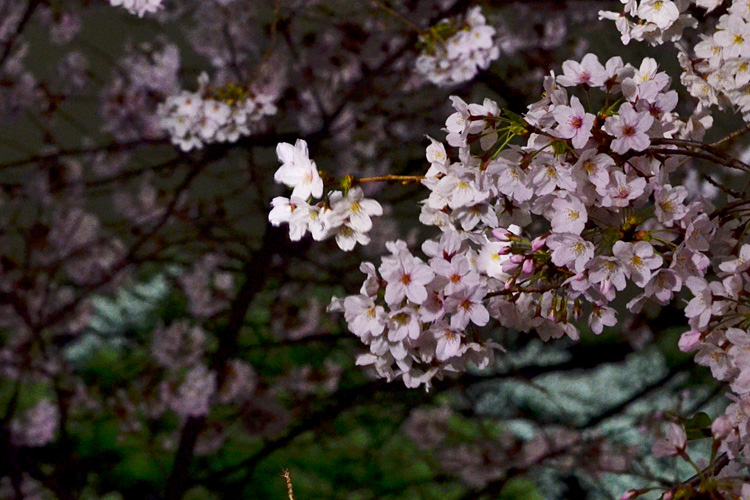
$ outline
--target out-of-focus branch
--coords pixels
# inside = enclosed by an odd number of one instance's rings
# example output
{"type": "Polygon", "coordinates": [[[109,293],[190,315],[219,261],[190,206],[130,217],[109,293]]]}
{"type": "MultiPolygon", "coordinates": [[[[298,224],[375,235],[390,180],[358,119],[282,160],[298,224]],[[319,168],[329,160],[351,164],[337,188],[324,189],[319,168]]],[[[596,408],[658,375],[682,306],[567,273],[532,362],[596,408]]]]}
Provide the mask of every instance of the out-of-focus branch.
{"type": "Polygon", "coordinates": [[[693,365],[692,360],[687,360],[673,367],[663,376],[647,385],[626,399],[602,412],[592,417],[582,424],[575,426],[576,429],[581,430],[592,428],[607,419],[616,416],[628,407],[652,393],[662,388],[671,380],[685,369],[693,365]]]}
{"type": "Polygon", "coordinates": [[[30,0],[21,18],[16,26],[15,30],[2,45],[2,49],[0,49],[0,68],[4,65],[12,50],[18,38],[22,33],[37,7],[39,7],[43,2],[43,0],[30,0]]]}
{"type": "MultiPolygon", "coordinates": [[[[210,367],[217,372],[217,386],[221,387],[227,377],[229,361],[236,355],[238,337],[248,311],[257,293],[261,291],[272,271],[271,260],[279,248],[283,248],[282,242],[284,237],[280,230],[268,226],[261,247],[246,265],[244,282],[232,304],[227,325],[218,333],[219,345],[210,367]]],[[[188,474],[198,436],[206,424],[206,417],[191,417],[186,421],[181,432],[179,445],[165,491],[165,500],[181,500],[190,485],[188,474]]]]}
{"type": "Polygon", "coordinates": [[[31,156],[23,159],[7,162],[0,164],[0,169],[4,169],[23,166],[34,163],[48,161],[63,157],[74,156],[104,152],[113,153],[127,151],[142,146],[168,145],[169,141],[165,139],[139,139],[134,141],[122,142],[116,142],[88,147],[65,149],[55,152],[31,156]]]}
{"type": "Polygon", "coordinates": [[[750,131],[750,124],[746,124],[745,126],[712,143],[710,143],[710,146],[715,148],[725,143],[733,140],[750,131]]]}
{"type": "MultiPolygon", "coordinates": [[[[185,178],[175,190],[174,195],[161,218],[151,230],[139,237],[122,259],[111,268],[110,273],[96,283],[82,287],[77,297],[47,316],[39,323],[32,321],[29,325],[33,330],[40,331],[63,320],[76,309],[81,302],[92,293],[107,285],[116,275],[132,263],[137,253],[171,218],[176,208],[182,193],[187,190],[194,179],[198,176],[205,164],[198,160],[193,165],[185,178]]],[[[18,304],[13,304],[20,314],[24,314],[25,310],[18,304]]]]}

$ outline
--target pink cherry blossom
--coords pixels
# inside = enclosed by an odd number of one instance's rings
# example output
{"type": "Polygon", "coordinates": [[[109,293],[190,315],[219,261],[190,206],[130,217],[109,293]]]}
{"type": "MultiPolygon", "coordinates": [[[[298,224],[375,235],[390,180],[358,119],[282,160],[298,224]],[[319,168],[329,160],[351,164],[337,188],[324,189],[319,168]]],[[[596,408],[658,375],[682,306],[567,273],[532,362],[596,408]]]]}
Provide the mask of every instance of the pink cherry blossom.
{"type": "Polygon", "coordinates": [[[639,151],[645,150],[650,144],[650,139],[646,133],[650,128],[654,120],[650,114],[643,112],[640,113],[635,111],[630,103],[626,102],[619,107],[618,115],[609,117],[605,120],[604,130],[609,134],[615,137],[611,145],[612,150],[619,154],[623,154],[630,150],[639,151]]]}

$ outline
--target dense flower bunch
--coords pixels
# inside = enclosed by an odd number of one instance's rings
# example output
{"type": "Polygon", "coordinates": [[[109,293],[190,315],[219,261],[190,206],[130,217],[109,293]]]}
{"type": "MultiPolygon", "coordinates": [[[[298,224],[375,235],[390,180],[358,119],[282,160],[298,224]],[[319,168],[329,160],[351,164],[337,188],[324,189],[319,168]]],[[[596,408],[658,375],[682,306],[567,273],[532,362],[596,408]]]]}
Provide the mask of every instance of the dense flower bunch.
{"type": "Polygon", "coordinates": [[[599,13],[600,18],[613,20],[621,35],[621,39],[624,44],[628,44],[631,40],[640,41],[646,41],[654,45],[669,41],[673,42],[681,39],[684,28],[696,26],[697,22],[687,11],[691,3],[712,10],[723,0],[697,0],[693,1],[685,0],[620,0],[625,5],[624,12],[603,11],[599,13]]]}
{"type": "MultiPolygon", "coordinates": [[[[373,365],[378,375],[391,380],[400,376],[408,387],[425,386],[445,372],[465,371],[468,365],[487,366],[497,345],[481,329],[494,320],[504,327],[535,332],[543,339],[579,336],[578,322],[584,317],[594,334],[617,322],[611,302],[631,284],[639,293],[626,304],[630,312],[639,312],[647,300],[666,305],[685,287],[694,295],[684,311],[693,330],[684,334],[679,346],[684,350],[698,350],[697,362],[709,366],[717,379],[727,380],[738,395],[725,416],[715,422],[715,446],[737,461],[732,471],[742,467],[750,444],[750,366],[747,362],[748,334],[750,244],[746,243],[747,205],[743,201],[717,213],[706,199],[688,199],[688,191],[671,180],[680,167],[679,155],[690,155],[691,136],[703,134],[691,121],[681,121],[674,112],[678,94],[669,88],[670,78],[648,57],[636,68],[615,57],[603,64],[590,53],[581,62],[566,61],[562,75],[545,79],[545,98],[531,105],[523,117],[499,109],[493,101],[470,105],[452,96],[455,113],[446,120],[447,144],[456,151],[449,155],[444,144],[433,139],[425,154],[431,166],[421,183],[431,192],[421,209],[420,222],[440,228],[442,235],[421,245],[427,261],[415,256],[403,241],[391,241],[379,268],[368,262],[360,267],[367,277],[358,295],[334,300],[330,310],[343,311],[350,329],[371,351],[357,360],[360,365],[373,365]],[[567,88],[588,93],[589,110],[567,88]],[[717,279],[706,280],[712,262],[719,262],[717,279]],[[509,144],[518,137],[523,144],[509,144]]],[[[686,455],[682,428],[675,424],[669,440],[654,452],[657,456],[686,455]]],[[[728,478],[721,488],[738,492],[742,483],[728,478]]]]}
{"type": "Polygon", "coordinates": [[[277,155],[282,164],[274,176],[276,182],[294,188],[290,198],[277,197],[272,200],[273,208],[269,215],[269,220],[275,227],[287,222],[290,229],[290,238],[294,241],[299,241],[309,230],[316,242],[334,236],[341,250],[351,251],[357,243],[363,245],[369,243],[370,239],[367,233],[372,227],[371,216],[379,216],[383,213],[381,205],[375,200],[365,198],[361,188],[344,183],[344,190],[334,190],[327,193],[325,199],[314,205],[308,203],[309,198],[323,198],[324,184],[314,161],[310,160],[307,145],[304,140],[298,140],[295,145],[280,143],[277,148],[277,155]]]}
{"type": "MultiPolygon", "coordinates": [[[[700,34],[701,41],[694,46],[692,56],[681,49],[678,59],[683,69],[681,80],[692,96],[699,100],[696,112],[700,113],[711,106],[729,104],[742,113],[745,121],[750,121],[750,101],[748,97],[750,70],[747,61],[750,55],[750,8],[746,2],[734,1],[729,6],[727,12],[720,16],[717,24],[710,34],[700,34]]],[[[675,42],[681,39],[684,27],[697,27],[697,20],[686,11],[693,4],[710,12],[723,4],[724,0],[686,0],[678,1],[643,0],[622,2],[626,4],[624,13],[606,11],[600,12],[600,17],[614,20],[625,44],[631,40],[646,41],[654,45],[669,41],[675,42]],[[629,16],[634,17],[635,21],[630,21],[629,16]]]]}
{"type": "Polygon", "coordinates": [[[684,52],[680,54],[679,60],[684,72],[681,76],[681,80],[692,96],[698,99],[700,106],[706,108],[717,104],[722,106],[728,102],[734,108],[741,112],[745,121],[750,121],[750,102],[748,98],[750,87],[750,67],[747,62],[750,57],[750,7],[746,2],[734,2],[729,8],[728,13],[721,16],[714,32],[709,35],[701,35],[702,40],[694,47],[694,56],[690,57],[684,52]]]}
{"type": "Polygon", "coordinates": [[[142,17],[147,13],[156,13],[162,6],[162,0],[109,0],[109,3],[114,6],[121,6],[128,10],[132,14],[142,17]]]}
{"type": "Polygon", "coordinates": [[[403,374],[408,386],[426,383],[444,370],[464,369],[466,361],[488,358],[493,344],[476,331],[494,318],[505,327],[536,331],[543,339],[579,336],[576,322],[587,308],[588,325],[596,334],[615,323],[615,310],[608,305],[630,280],[643,292],[628,304],[636,312],[647,299],[666,305],[689,277],[703,274],[709,264],[704,253],[717,224],[708,217],[702,200],[685,205],[686,189],[669,183],[669,175],[677,168],[678,160],[646,153],[653,139],[665,139],[689,130],[672,112],[678,100],[666,74],[658,72],[655,61],[647,59],[636,69],[615,57],[603,65],[590,53],[581,62],[567,61],[560,76],[546,78],[546,97],[532,105],[524,118],[500,110],[493,101],[469,105],[453,96],[455,112],[446,122],[448,144],[457,149],[452,162],[443,143],[433,140],[426,153],[431,166],[422,182],[431,192],[423,205],[420,222],[440,228],[442,236],[423,245],[428,264],[412,255],[403,242],[389,243],[391,254],[378,269],[365,264],[368,279],[360,294],[342,302],[350,329],[369,346],[372,353],[359,361],[377,366],[379,374],[390,379],[403,374]],[[602,91],[601,107],[596,114],[586,111],[578,97],[568,95],[565,87],[602,91]],[[525,144],[506,146],[516,136],[525,138],[525,144]]]}
{"type": "Polygon", "coordinates": [[[207,88],[208,76],[204,74],[199,78],[200,88],[198,92],[183,91],[179,94],[171,96],[159,107],[158,112],[161,118],[161,125],[169,134],[173,143],[178,145],[184,151],[201,148],[208,144],[218,142],[235,142],[241,137],[250,135],[265,116],[276,114],[277,110],[273,102],[273,97],[261,94],[254,94],[240,87],[229,85],[214,92],[207,88]]]}
{"type": "Polygon", "coordinates": [[[709,278],[691,277],[686,282],[693,295],[685,310],[692,329],[681,336],[680,348],[687,352],[696,351],[695,359],[697,363],[709,367],[716,380],[726,381],[735,395],[728,395],[732,401],[724,416],[714,420],[714,436],[721,441],[721,449],[732,459],[746,462],[750,452],[750,365],[747,352],[750,346],[748,314],[750,310],[750,281],[747,270],[750,265],[750,246],[740,232],[747,222],[747,204],[743,202],[740,214],[730,222],[726,216],[721,217],[721,230],[716,239],[724,244],[715,254],[724,256],[715,275],[709,278]]]}
{"type": "Polygon", "coordinates": [[[493,39],[496,31],[494,27],[488,25],[478,6],[468,11],[464,22],[459,24],[454,20],[445,20],[432,27],[429,32],[422,37],[425,47],[416,62],[417,70],[434,84],[445,86],[453,85],[473,79],[479,71],[487,68],[499,55],[499,50],[493,39]]]}
{"type": "MultiPolygon", "coordinates": [[[[640,293],[630,300],[627,308],[637,313],[647,300],[666,305],[686,286],[694,296],[684,311],[694,329],[682,336],[681,349],[699,351],[697,362],[710,366],[717,380],[728,380],[738,396],[725,417],[716,421],[716,444],[732,458],[748,456],[750,368],[746,361],[749,282],[745,272],[750,264],[750,244],[743,244],[745,221],[733,209],[718,216],[705,199],[688,200],[688,191],[670,180],[679,167],[680,145],[690,144],[696,127],[673,114],[678,94],[669,89],[670,77],[658,71],[655,60],[645,59],[637,69],[616,57],[603,64],[591,53],[580,62],[566,61],[562,75],[545,79],[546,97],[530,106],[524,118],[501,110],[493,101],[470,105],[453,96],[454,113],[446,121],[447,144],[458,151],[449,156],[445,145],[433,139],[425,154],[431,166],[422,182],[431,191],[421,210],[420,222],[440,228],[442,235],[421,245],[427,261],[413,255],[403,240],[387,243],[389,253],[378,268],[366,262],[360,268],[368,276],[358,295],[335,300],[330,309],[343,311],[349,327],[371,350],[357,364],[373,365],[379,375],[389,380],[401,376],[408,387],[429,386],[432,378],[446,372],[466,370],[469,363],[486,367],[498,345],[480,331],[493,319],[507,328],[536,331],[544,340],[565,336],[579,338],[577,322],[584,316],[594,334],[616,323],[616,311],[609,305],[631,282],[640,293]],[[598,107],[587,109],[567,88],[602,92],[598,107]],[[713,259],[720,260],[718,280],[705,281],[713,259]],[[519,136],[525,144],[508,145],[519,136]],[[711,245],[715,237],[726,245],[711,245]]],[[[657,457],[686,452],[680,426],[673,424],[670,441],[658,445],[657,457]]],[[[308,174],[298,176],[311,182],[303,194],[322,193],[322,181],[303,149],[308,174]]],[[[283,205],[274,202],[276,214],[283,205]]]]}

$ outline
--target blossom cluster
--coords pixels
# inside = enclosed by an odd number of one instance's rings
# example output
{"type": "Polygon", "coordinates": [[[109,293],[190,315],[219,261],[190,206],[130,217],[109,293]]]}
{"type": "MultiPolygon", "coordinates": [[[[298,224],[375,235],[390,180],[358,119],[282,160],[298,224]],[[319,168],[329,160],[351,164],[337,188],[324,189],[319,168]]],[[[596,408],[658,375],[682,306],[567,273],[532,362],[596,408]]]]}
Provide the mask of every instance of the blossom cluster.
{"type": "Polygon", "coordinates": [[[690,57],[686,52],[679,53],[679,61],[683,69],[681,80],[692,96],[697,99],[699,108],[707,108],[713,105],[723,106],[727,103],[735,109],[741,112],[745,121],[750,121],[750,101],[749,97],[750,84],[750,67],[747,62],[750,57],[750,7],[747,2],[734,1],[729,7],[728,12],[720,17],[714,32],[709,35],[701,35],[701,40],[694,48],[694,56],[690,57]]]}
{"type": "MultiPolygon", "coordinates": [[[[492,100],[472,105],[452,96],[455,112],[446,120],[446,145],[432,138],[425,155],[431,166],[421,182],[430,192],[422,204],[420,223],[440,229],[440,235],[421,244],[425,260],[414,254],[402,240],[385,243],[389,253],[378,266],[366,261],[359,269],[367,276],[358,294],[333,300],[329,310],[343,312],[349,328],[369,349],[356,363],[373,367],[378,376],[390,380],[401,377],[407,387],[430,386],[434,377],[491,364],[495,350],[501,349],[488,330],[493,324],[521,331],[534,331],[544,340],[566,336],[576,340],[584,319],[593,334],[617,323],[613,302],[623,291],[631,296],[626,308],[637,314],[648,301],[666,306],[684,290],[692,296],[684,312],[692,329],[679,340],[682,351],[697,351],[696,362],[710,367],[716,379],[728,382],[735,394],[726,414],[713,423],[714,442],[733,462],[720,474],[726,491],[747,492],[748,485],[736,480],[749,464],[744,457],[750,457],[750,364],[747,359],[750,306],[750,243],[744,229],[750,221],[746,203],[737,202],[718,212],[707,199],[689,197],[688,190],[679,184],[680,157],[690,153],[691,138],[703,133],[693,117],[683,121],[674,113],[678,96],[653,59],[645,58],[637,68],[615,57],[603,64],[591,53],[579,61],[565,61],[560,75],[546,77],[544,98],[530,105],[524,117],[501,109],[492,100]],[[587,107],[574,92],[587,93],[587,107]]],[[[287,164],[293,164],[292,152],[304,160],[295,165],[294,181],[283,181],[306,196],[323,194],[323,183],[301,140],[293,151],[288,143],[278,155],[287,164]]],[[[687,456],[684,429],[673,423],[666,439],[654,446],[655,456],[687,456]]],[[[272,219],[288,222],[296,203],[276,199],[272,219]]],[[[319,210],[292,234],[298,240],[318,220],[319,210]]]]}
{"type": "Polygon", "coordinates": [[[290,238],[294,241],[298,241],[309,231],[314,239],[318,241],[334,236],[338,245],[344,251],[351,251],[357,243],[364,245],[370,242],[367,232],[372,228],[372,216],[380,216],[383,212],[381,205],[375,200],[365,198],[362,189],[356,185],[342,191],[334,190],[327,193],[325,199],[313,205],[307,203],[310,198],[322,198],[324,191],[324,183],[317,169],[315,162],[309,158],[307,143],[303,140],[297,140],[296,144],[280,143],[277,148],[277,154],[282,166],[275,172],[274,180],[293,189],[290,198],[277,197],[272,200],[272,209],[269,215],[269,220],[275,227],[287,222],[290,229],[290,238]]]}
{"type": "MultiPolygon", "coordinates": [[[[747,2],[734,0],[720,17],[711,34],[700,34],[700,41],[693,48],[693,56],[682,49],[677,57],[683,70],[681,81],[688,91],[698,102],[698,114],[713,105],[722,106],[727,103],[742,113],[745,121],[750,121],[750,100],[748,96],[750,70],[747,61],[750,55],[750,8],[747,2]]],[[[669,41],[676,42],[682,38],[682,33],[685,28],[698,26],[697,20],[687,12],[692,5],[703,8],[709,13],[724,4],[724,0],[656,0],[624,1],[625,11],[621,13],[609,11],[600,11],[600,18],[614,20],[625,44],[632,40],[646,41],[654,45],[669,41]]]]}
{"type": "Polygon", "coordinates": [[[241,137],[249,135],[264,117],[275,114],[277,110],[272,97],[262,94],[253,94],[239,87],[230,86],[212,94],[207,87],[208,77],[204,73],[199,79],[200,88],[197,92],[183,91],[179,94],[168,97],[166,101],[159,106],[158,111],[162,128],[168,132],[173,143],[177,145],[184,151],[201,148],[208,144],[218,142],[235,142],[241,137]]]}
{"type": "Polygon", "coordinates": [[[621,35],[621,39],[624,44],[628,44],[631,40],[640,41],[646,41],[653,45],[661,44],[668,41],[675,42],[682,38],[683,30],[687,27],[695,27],[697,23],[696,19],[687,12],[692,3],[712,11],[723,0],[621,0],[624,5],[624,12],[603,11],[599,12],[600,19],[613,20],[621,35]]]}
{"type": "Polygon", "coordinates": [[[441,21],[422,37],[425,47],[416,62],[416,69],[431,82],[437,85],[448,86],[468,81],[474,78],[480,70],[488,68],[491,62],[499,57],[499,50],[493,39],[496,29],[488,25],[478,6],[467,10],[465,21],[457,28],[451,20],[441,21]]]}
{"type": "Polygon", "coordinates": [[[147,13],[155,13],[162,8],[162,0],[109,0],[109,3],[113,6],[121,6],[128,10],[132,14],[142,17],[147,13]]]}
{"type": "Polygon", "coordinates": [[[580,62],[566,61],[562,75],[545,79],[546,97],[530,106],[525,118],[502,112],[493,101],[469,105],[457,97],[451,98],[456,112],[446,120],[447,144],[458,150],[452,162],[444,144],[433,139],[425,154],[431,166],[422,182],[431,193],[423,205],[419,221],[439,228],[443,235],[422,245],[428,264],[413,256],[402,242],[388,244],[393,255],[383,260],[378,278],[373,267],[365,267],[368,278],[360,294],[338,304],[344,311],[350,328],[372,351],[359,362],[375,365],[381,376],[391,379],[402,374],[408,386],[425,383],[443,371],[452,371],[481,356],[485,365],[494,344],[474,331],[488,324],[491,317],[505,327],[525,331],[534,329],[543,339],[579,336],[577,323],[586,308],[589,327],[597,334],[617,321],[610,303],[631,282],[642,291],[627,306],[637,312],[648,299],[666,305],[690,276],[703,275],[709,263],[705,251],[717,227],[700,199],[686,205],[687,189],[669,184],[669,174],[678,167],[678,160],[647,154],[652,140],[688,133],[691,128],[672,113],[677,101],[676,92],[668,90],[669,78],[648,58],[636,69],[615,56],[604,65],[591,53],[580,62]],[[606,92],[601,110],[593,114],[586,110],[578,97],[569,95],[566,87],[606,92]],[[524,137],[525,145],[506,145],[512,137],[524,137]],[[621,97],[621,104],[606,106],[607,99],[621,97]]]}
{"type": "MultiPolygon", "coordinates": [[[[470,363],[484,368],[493,360],[493,350],[500,346],[477,336],[472,328],[485,326],[491,317],[483,301],[488,293],[488,278],[477,269],[477,255],[471,253],[467,245],[458,233],[449,232],[438,241],[426,241],[422,249],[431,257],[427,263],[412,254],[403,241],[390,242],[386,245],[391,255],[384,257],[379,268],[368,262],[362,264],[361,269],[368,276],[358,295],[350,296],[343,300],[335,299],[329,310],[343,310],[350,330],[369,346],[370,354],[360,356],[356,362],[360,365],[373,365],[379,375],[389,381],[401,375],[407,387],[430,386],[432,378],[439,373],[465,371],[470,363]]],[[[493,257],[489,253],[484,258],[491,261],[493,257]]]]}
{"type": "Polygon", "coordinates": [[[736,230],[739,224],[746,223],[746,215],[730,222],[722,218],[721,230],[715,239],[724,243],[716,252],[717,257],[723,254],[722,262],[718,264],[715,275],[689,278],[686,283],[693,295],[685,309],[691,330],[683,334],[680,340],[680,348],[687,352],[696,351],[695,359],[698,364],[709,367],[713,376],[718,380],[727,382],[734,394],[729,396],[732,401],[724,415],[714,421],[714,436],[722,441],[721,448],[732,460],[741,460],[747,466],[750,449],[750,360],[747,355],[750,348],[749,324],[747,319],[750,312],[750,278],[746,270],[750,267],[750,244],[737,238],[736,230]]]}

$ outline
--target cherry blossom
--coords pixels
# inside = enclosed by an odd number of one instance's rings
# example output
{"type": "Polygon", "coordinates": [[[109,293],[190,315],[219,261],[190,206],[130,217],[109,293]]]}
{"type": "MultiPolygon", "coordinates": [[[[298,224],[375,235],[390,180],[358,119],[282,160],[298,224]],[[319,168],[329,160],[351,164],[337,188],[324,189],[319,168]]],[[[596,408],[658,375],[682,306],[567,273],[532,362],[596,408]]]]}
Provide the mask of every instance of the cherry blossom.
{"type": "Polygon", "coordinates": [[[611,146],[613,151],[619,154],[623,154],[629,150],[642,151],[648,147],[650,143],[649,137],[646,133],[653,123],[653,118],[650,114],[644,113],[639,113],[634,110],[631,104],[626,102],[620,106],[617,116],[612,117],[608,117],[605,123],[605,131],[615,137],[611,146]]]}
{"type": "Polygon", "coordinates": [[[571,100],[571,106],[556,106],[553,112],[555,119],[559,125],[556,130],[560,137],[572,140],[573,147],[579,149],[583,148],[590,138],[595,116],[589,113],[586,113],[579,99],[574,96],[571,100]]]}
{"type": "Polygon", "coordinates": [[[493,39],[496,32],[495,28],[487,24],[486,19],[482,14],[479,7],[473,7],[467,11],[464,21],[466,30],[460,26],[448,31],[454,33],[446,39],[442,33],[446,27],[462,22],[457,20],[444,20],[437,24],[427,35],[423,35],[425,49],[416,60],[416,69],[431,82],[437,85],[444,86],[453,85],[473,79],[479,71],[487,68],[493,60],[497,59],[499,55],[499,50],[493,39]]]}
{"type": "Polygon", "coordinates": [[[667,427],[667,434],[664,439],[656,441],[653,446],[653,454],[657,457],[664,457],[673,456],[685,452],[687,445],[687,439],[685,431],[682,426],[671,422],[667,427]]]}

